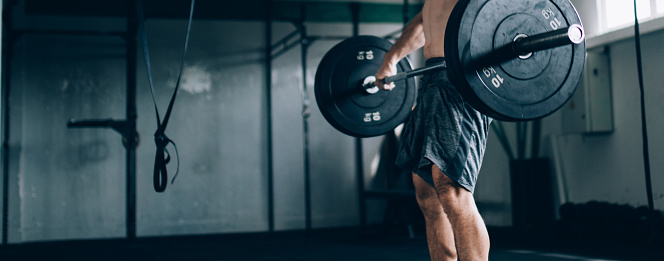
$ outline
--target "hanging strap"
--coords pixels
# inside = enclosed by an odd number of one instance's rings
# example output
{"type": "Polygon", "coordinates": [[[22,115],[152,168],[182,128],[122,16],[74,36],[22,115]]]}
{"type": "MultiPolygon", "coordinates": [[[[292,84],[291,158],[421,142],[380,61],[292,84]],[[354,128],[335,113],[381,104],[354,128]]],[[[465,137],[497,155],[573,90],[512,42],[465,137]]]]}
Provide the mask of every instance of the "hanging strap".
{"type": "Polygon", "coordinates": [[[179,156],[176,144],[164,134],[172,111],[173,106],[179,87],[183,69],[186,52],[187,50],[194,8],[195,0],[191,1],[188,24],[180,67],[175,88],[173,92],[165,115],[162,123],[158,110],[154,90],[153,78],[151,72],[147,39],[145,29],[145,25],[142,0],[137,0],[138,24],[138,30],[141,38],[143,53],[152,97],[155,110],[157,125],[157,129],[154,135],[156,147],[156,152],[153,176],[153,184],[156,192],[163,192],[166,187],[168,178],[166,165],[170,162],[170,154],[166,148],[168,144],[172,144],[175,150],[177,161],[177,166],[176,173],[171,181],[172,185],[179,172],[179,156]]]}
{"type": "Polygon", "coordinates": [[[645,176],[647,200],[650,214],[654,213],[654,208],[652,188],[651,177],[651,172],[648,142],[647,123],[646,118],[645,95],[642,64],[641,45],[641,41],[638,17],[637,12],[637,2],[634,0],[634,18],[635,26],[634,24],[635,33],[634,37],[636,50],[637,66],[638,79],[639,83],[640,97],[641,121],[642,125],[642,138],[643,160],[645,176]]]}

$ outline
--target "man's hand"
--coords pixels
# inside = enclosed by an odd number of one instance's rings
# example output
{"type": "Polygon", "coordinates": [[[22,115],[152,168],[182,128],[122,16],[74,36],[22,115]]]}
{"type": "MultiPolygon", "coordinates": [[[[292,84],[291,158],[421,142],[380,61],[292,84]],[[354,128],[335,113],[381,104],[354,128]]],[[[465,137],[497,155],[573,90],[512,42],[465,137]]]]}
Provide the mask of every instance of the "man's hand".
{"type": "Polygon", "coordinates": [[[384,61],[382,65],[376,73],[375,76],[376,80],[375,85],[381,89],[382,90],[392,90],[395,86],[395,84],[391,82],[392,83],[384,83],[383,80],[385,77],[392,76],[396,74],[397,74],[397,69],[396,64],[398,63],[387,62],[389,61],[384,61]]]}

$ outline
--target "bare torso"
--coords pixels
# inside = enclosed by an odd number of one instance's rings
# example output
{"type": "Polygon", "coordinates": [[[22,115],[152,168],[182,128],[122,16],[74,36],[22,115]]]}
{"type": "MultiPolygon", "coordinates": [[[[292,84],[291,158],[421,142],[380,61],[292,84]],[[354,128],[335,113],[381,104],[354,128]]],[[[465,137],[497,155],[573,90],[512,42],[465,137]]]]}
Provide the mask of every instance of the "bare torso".
{"type": "Polygon", "coordinates": [[[422,12],[423,25],[424,29],[425,43],[423,50],[425,58],[440,57],[444,57],[444,37],[448,18],[457,0],[426,0],[422,12]]]}

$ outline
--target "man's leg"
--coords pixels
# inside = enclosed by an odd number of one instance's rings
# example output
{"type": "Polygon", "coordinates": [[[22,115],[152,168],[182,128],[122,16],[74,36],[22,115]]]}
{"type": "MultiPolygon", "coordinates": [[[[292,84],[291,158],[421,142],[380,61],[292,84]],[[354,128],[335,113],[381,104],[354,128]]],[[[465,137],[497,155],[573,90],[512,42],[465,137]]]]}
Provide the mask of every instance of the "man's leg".
{"type": "Polygon", "coordinates": [[[457,256],[454,241],[454,236],[450,222],[445,213],[433,187],[428,184],[416,174],[412,175],[416,193],[416,197],[418,204],[424,215],[425,219],[427,240],[431,259],[436,261],[442,260],[457,261],[457,256]]]}
{"type": "Polygon", "coordinates": [[[476,207],[472,193],[462,187],[439,170],[437,166],[433,165],[432,169],[435,187],[436,192],[444,211],[448,216],[454,232],[454,237],[459,258],[464,261],[477,260],[488,260],[489,250],[490,246],[488,233],[485,225],[476,207]]]}

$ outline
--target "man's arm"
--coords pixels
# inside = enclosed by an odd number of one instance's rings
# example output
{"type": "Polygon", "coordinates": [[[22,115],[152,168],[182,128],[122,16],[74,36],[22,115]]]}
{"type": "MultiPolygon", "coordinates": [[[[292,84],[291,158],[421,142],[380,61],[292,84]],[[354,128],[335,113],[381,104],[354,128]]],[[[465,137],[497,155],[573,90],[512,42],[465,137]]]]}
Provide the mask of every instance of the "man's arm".
{"type": "Polygon", "coordinates": [[[394,75],[398,72],[396,66],[398,62],[412,52],[424,46],[425,42],[424,29],[423,25],[422,12],[416,15],[406,27],[396,42],[386,54],[380,67],[375,76],[377,80],[375,85],[384,90],[390,90],[395,87],[394,83],[385,84],[381,80],[388,76],[394,75]]]}

